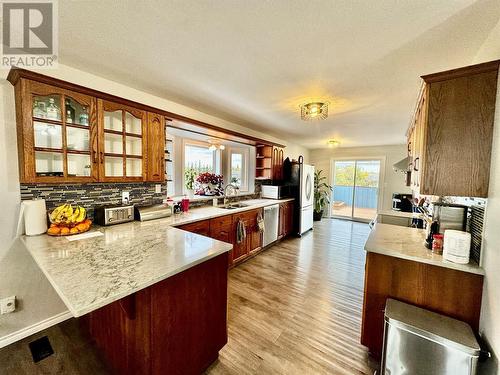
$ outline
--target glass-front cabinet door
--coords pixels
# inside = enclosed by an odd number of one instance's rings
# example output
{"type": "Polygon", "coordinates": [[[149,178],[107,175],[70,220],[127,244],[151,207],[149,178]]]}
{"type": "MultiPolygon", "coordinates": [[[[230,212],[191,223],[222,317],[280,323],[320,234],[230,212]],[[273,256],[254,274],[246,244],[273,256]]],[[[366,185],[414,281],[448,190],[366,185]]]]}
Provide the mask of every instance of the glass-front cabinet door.
{"type": "Polygon", "coordinates": [[[100,145],[99,149],[100,159],[100,180],[105,181],[141,181],[145,180],[145,170],[146,130],[146,112],[132,107],[99,99],[98,102],[100,145]]]}
{"type": "Polygon", "coordinates": [[[96,107],[96,101],[93,97],[32,81],[26,85],[23,99],[25,104],[23,108],[24,115],[23,150],[24,159],[22,169],[24,182],[90,182],[97,181],[98,175],[96,107]]]}

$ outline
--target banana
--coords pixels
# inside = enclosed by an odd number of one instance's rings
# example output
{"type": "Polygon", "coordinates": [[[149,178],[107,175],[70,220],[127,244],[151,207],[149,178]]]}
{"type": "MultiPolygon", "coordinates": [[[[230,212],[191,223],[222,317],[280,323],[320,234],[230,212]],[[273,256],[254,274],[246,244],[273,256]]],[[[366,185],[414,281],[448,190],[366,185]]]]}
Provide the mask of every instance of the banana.
{"type": "Polygon", "coordinates": [[[55,208],[50,215],[50,221],[53,223],[55,223],[57,217],[61,211],[63,209],[64,205],[62,205],[55,208]]]}
{"type": "Polygon", "coordinates": [[[76,219],[76,223],[79,223],[85,220],[86,216],[86,209],[83,207],[79,206],[79,215],[76,219]]]}
{"type": "Polygon", "coordinates": [[[86,208],[79,206],[74,207],[69,204],[64,204],[55,208],[49,216],[51,223],[60,224],[77,224],[85,220],[86,216],[86,208]]]}
{"type": "Polygon", "coordinates": [[[79,217],[80,213],[80,208],[78,205],[73,211],[72,215],[69,217],[68,222],[72,224],[77,223],[77,218],[79,217]]]}

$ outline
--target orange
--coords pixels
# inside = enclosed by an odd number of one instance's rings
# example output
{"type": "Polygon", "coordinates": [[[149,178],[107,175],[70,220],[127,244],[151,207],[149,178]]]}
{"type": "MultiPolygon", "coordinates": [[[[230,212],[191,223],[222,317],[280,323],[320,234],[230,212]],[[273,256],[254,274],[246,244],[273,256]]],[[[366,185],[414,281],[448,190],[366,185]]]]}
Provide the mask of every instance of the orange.
{"type": "Polygon", "coordinates": [[[70,229],[66,227],[63,227],[62,229],[61,227],[60,234],[65,235],[69,234],[70,233],[70,229]]]}

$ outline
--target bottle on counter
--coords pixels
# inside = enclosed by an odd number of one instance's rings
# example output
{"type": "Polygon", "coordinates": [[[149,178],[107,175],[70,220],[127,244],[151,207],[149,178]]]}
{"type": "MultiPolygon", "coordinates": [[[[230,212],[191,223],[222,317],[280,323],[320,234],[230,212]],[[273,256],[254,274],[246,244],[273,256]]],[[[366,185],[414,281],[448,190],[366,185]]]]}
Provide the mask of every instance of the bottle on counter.
{"type": "Polygon", "coordinates": [[[443,252],[443,244],[444,236],[441,234],[438,233],[433,235],[432,250],[432,252],[438,254],[442,254],[443,252]]]}

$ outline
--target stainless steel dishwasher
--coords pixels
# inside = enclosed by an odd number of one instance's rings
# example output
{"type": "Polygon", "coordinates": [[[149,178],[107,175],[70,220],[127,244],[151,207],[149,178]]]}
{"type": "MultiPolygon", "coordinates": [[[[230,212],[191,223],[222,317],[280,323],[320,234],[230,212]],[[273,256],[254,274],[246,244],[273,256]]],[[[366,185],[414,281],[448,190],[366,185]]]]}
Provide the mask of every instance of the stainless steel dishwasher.
{"type": "Polygon", "coordinates": [[[387,299],[385,315],[384,342],[381,367],[381,374],[392,375],[476,375],[478,359],[480,352],[480,347],[469,325],[463,322],[431,312],[427,310],[391,299],[387,299]]]}
{"type": "Polygon", "coordinates": [[[264,229],[263,242],[263,246],[266,246],[277,240],[278,236],[279,212],[279,204],[275,204],[270,206],[264,207],[264,229]]]}

